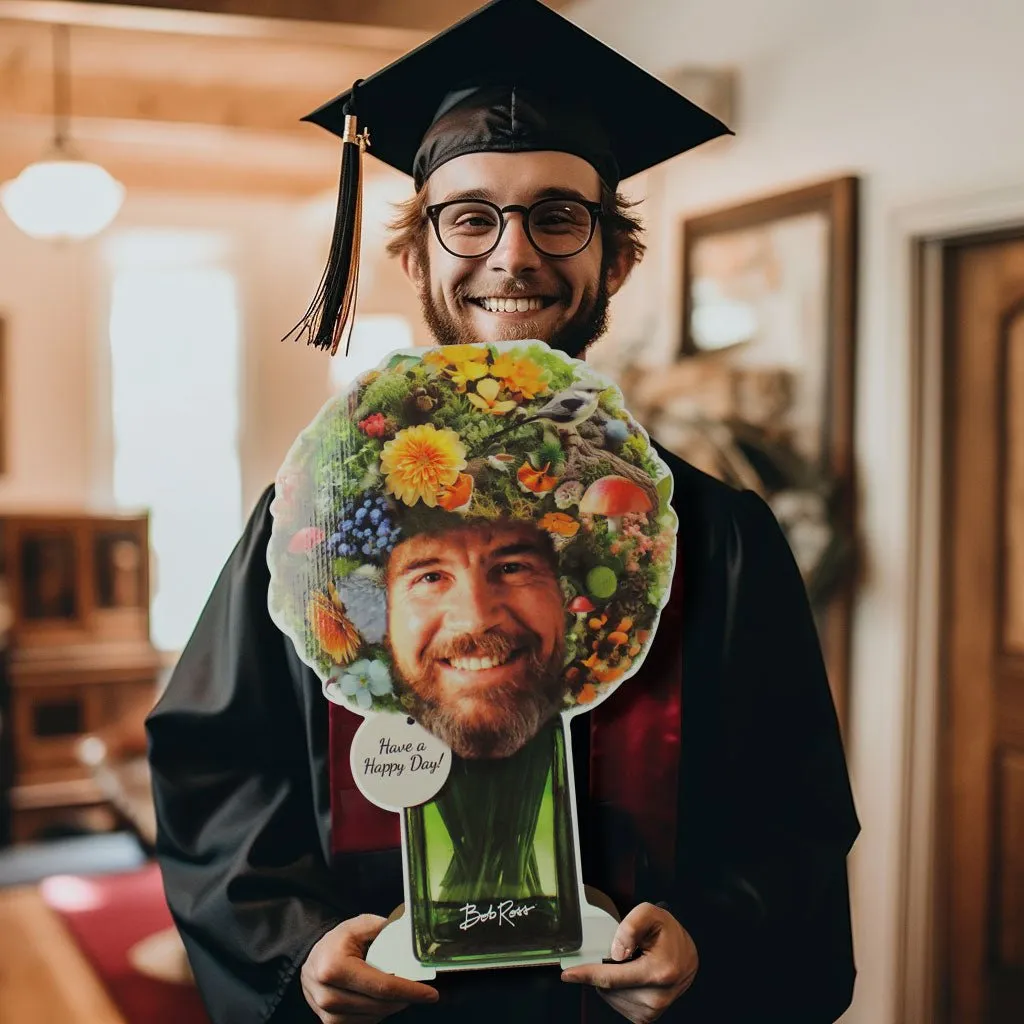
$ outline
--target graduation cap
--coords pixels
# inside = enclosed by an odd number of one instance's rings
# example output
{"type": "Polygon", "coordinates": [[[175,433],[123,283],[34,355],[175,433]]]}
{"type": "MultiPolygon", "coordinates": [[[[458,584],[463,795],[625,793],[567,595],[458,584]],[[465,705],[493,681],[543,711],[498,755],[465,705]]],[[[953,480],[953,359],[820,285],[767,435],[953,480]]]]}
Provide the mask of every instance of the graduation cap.
{"type": "Polygon", "coordinates": [[[350,333],[357,291],[361,218],[360,162],[366,148],[385,163],[413,177],[417,192],[437,167],[455,157],[474,152],[564,151],[589,161],[608,188],[667,159],[731,131],[724,124],[627,59],[536,0],[495,0],[304,117],[342,138],[342,165],[337,212],[328,265],[309,309],[289,335],[335,353],[346,327],[350,333]]]}

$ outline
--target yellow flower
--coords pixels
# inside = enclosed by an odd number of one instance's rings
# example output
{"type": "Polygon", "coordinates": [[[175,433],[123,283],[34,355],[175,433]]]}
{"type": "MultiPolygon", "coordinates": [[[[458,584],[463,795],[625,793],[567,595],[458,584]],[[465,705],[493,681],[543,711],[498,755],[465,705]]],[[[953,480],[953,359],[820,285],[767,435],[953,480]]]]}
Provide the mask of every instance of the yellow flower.
{"type": "Polygon", "coordinates": [[[441,368],[467,362],[481,362],[486,363],[489,353],[485,347],[470,345],[451,345],[432,350],[423,357],[423,361],[429,365],[441,368]]]}
{"type": "Polygon", "coordinates": [[[452,485],[466,465],[466,450],[457,433],[448,428],[437,430],[433,425],[428,424],[405,428],[384,445],[381,454],[381,469],[384,475],[387,491],[411,507],[421,500],[429,507],[436,507],[438,494],[442,488],[452,485]]]}
{"type": "Polygon", "coordinates": [[[503,354],[496,359],[490,369],[491,374],[500,380],[509,391],[517,394],[528,401],[548,392],[547,373],[543,368],[528,358],[513,359],[509,354],[503,354]]]}
{"type": "Polygon", "coordinates": [[[459,393],[465,393],[468,382],[480,380],[488,374],[488,366],[484,363],[473,361],[461,361],[452,368],[445,371],[456,386],[459,393]]]}
{"type": "Polygon", "coordinates": [[[499,382],[491,377],[486,377],[477,383],[476,392],[467,394],[467,398],[475,407],[495,415],[502,415],[516,408],[517,404],[514,400],[497,401],[500,388],[499,382]]]}

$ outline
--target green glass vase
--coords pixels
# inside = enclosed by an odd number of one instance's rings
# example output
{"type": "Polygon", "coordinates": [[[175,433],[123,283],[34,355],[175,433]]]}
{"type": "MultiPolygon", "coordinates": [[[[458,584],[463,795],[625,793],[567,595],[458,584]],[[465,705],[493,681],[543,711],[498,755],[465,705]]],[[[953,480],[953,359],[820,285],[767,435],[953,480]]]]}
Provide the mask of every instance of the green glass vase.
{"type": "Polygon", "coordinates": [[[554,960],[581,947],[581,924],[565,725],[559,715],[512,757],[493,760],[466,760],[454,757],[449,778],[436,799],[405,811],[414,947],[416,958],[427,965],[454,966],[506,960],[554,960]]]}

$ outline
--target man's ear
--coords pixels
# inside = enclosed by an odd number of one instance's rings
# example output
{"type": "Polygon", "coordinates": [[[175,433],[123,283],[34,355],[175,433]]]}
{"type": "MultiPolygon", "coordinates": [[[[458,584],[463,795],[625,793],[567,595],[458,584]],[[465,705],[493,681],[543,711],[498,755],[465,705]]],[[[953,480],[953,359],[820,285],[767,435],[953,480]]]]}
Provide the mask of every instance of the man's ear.
{"type": "Polygon", "coordinates": [[[610,262],[605,270],[607,291],[609,296],[615,295],[628,278],[635,264],[633,256],[628,247],[622,245],[615,259],[610,262]]]}
{"type": "Polygon", "coordinates": [[[429,270],[423,253],[418,246],[408,246],[401,252],[400,263],[403,271],[412,284],[417,294],[422,294],[428,285],[429,270]]]}

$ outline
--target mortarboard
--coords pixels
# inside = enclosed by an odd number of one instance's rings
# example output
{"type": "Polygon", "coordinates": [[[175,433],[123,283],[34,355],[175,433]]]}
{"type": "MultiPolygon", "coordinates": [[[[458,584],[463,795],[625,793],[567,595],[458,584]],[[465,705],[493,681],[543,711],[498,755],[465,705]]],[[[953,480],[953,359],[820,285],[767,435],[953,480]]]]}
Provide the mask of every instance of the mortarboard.
{"type": "Polygon", "coordinates": [[[303,118],[341,137],[343,146],[339,200],[328,265],[308,311],[289,335],[334,353],[355,312],[361,219],[360,160],[368,144],[376,158],[413,177],[416,190],[447,160],[472,152],[566,151],[593,164],[605,185],[614,190],[620,181],[730,131],[722,122],[537,0],[494,0],[303,118]]]}

